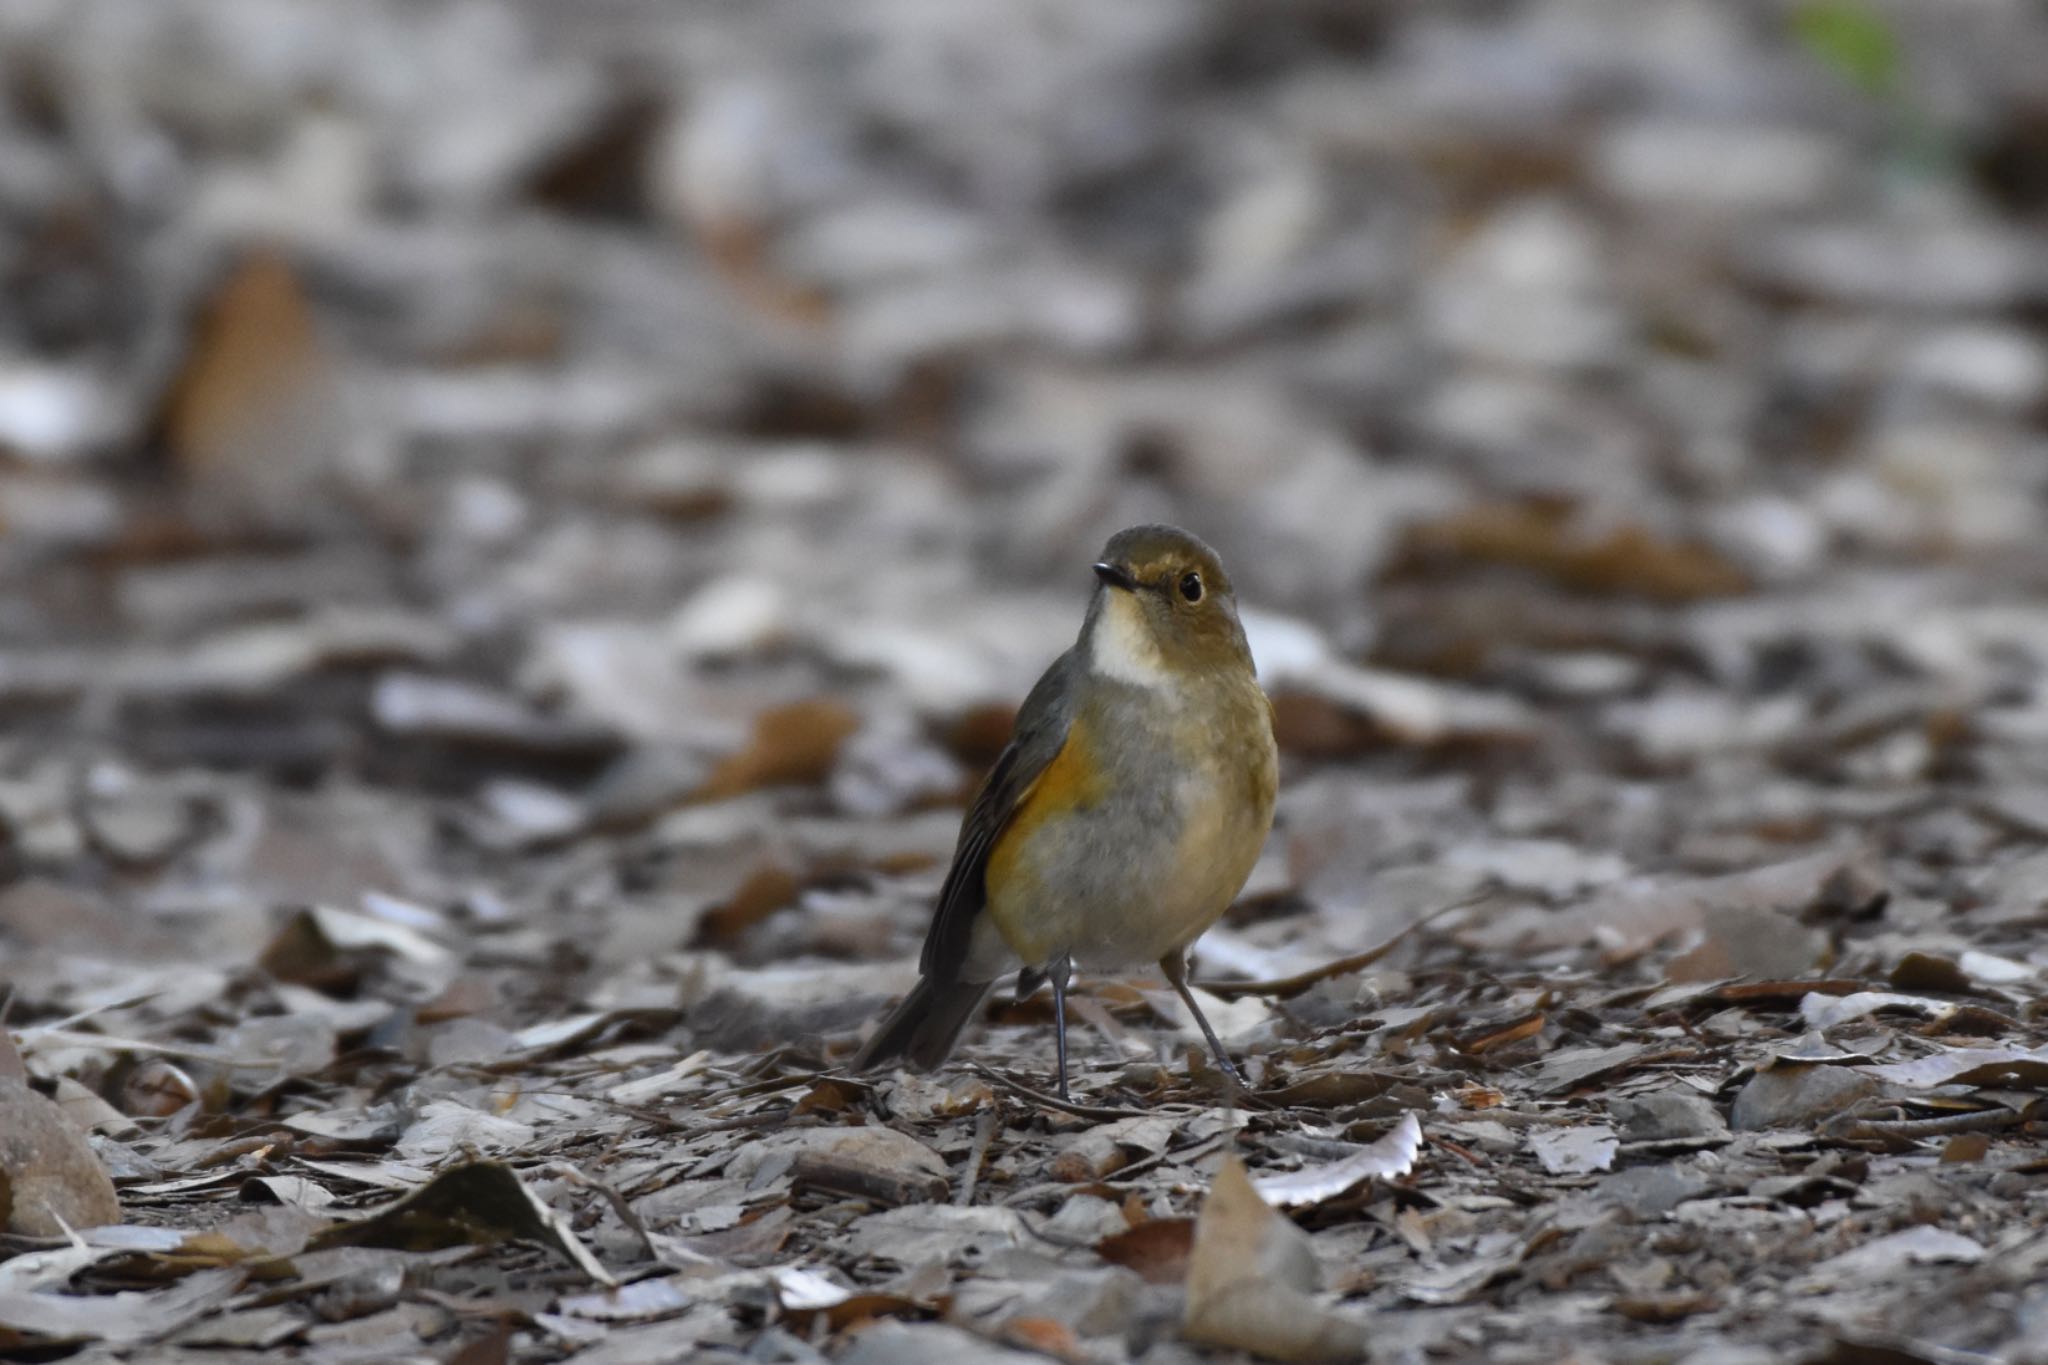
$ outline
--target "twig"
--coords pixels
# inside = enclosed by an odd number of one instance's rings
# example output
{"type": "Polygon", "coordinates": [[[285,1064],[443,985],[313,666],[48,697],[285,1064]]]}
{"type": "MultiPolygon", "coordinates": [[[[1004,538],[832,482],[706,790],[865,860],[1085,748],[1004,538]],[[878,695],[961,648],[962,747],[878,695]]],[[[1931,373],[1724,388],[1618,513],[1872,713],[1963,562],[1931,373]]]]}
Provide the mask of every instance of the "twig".
{"type": "Polygon", "coordinates": [[[540,1169],[598,1194],[604,1198],[622,1224],[636,1236],[651,1259],[662,1265],[672,1264],[657,1246],[650,1231],[622,1194],[607,1183],[594,1179],[566,1161],[552,1160],[542,1165],[540,1169]]]}
{"type": "Polygon", "coordinates": [[[1053,1109],[1080,1117],[1104,1121],[1142,1116],[1151,1111],[1136,1109],[1099,1107],[1078,1104],[1032,1087],[1007,1074],[978,1063],[970,1063],[970,1070],[986,1079],[1037,1105],[1053,1109]]]}
{"type": "Polygon", "coordinates": [[[1869,1118],[1846,1114],[1832,1123],[1824,1130],[1827,1136],[1848,1140],[1873,1139],[1888,1141],[1908,1141],[1978,1131],[1994,1131],[2017,1125],[2023,1120],[2020,1112],[2005,1108],[1991,1108],[1982,1110],[1920,1119],[1895,1119],[1869,1118]]]}
{"type": "Polygon", "coordinates": [[[974,1140],[953,1201],[956,1206],[963,1207],[971,1206],[980,1173],[995,1135],[1001,1126],[1003,1100],[998,1095],[992,1104],[979,1115],[974,1140]]]}
{"type": "Polygon", "coordinates": [[[885,1166],[856,1152],[829,1149],[800,1152],[789,1170],[793,1188],[810,1188],[896,1207],[911,1204],[933,1203],[945,1197],[945,1178],[937,1173],[924,1174],[894,1166],[885,1166]]]}
{"type": "Polygon", "coordinates": [[[1358,971],[1379,961],[1417,929],[1451,912],[1469,907],[1493,896],[1495,888],[1488,886],[1461,899],[1429,911],[1374,947],[1289,977],[1259,981],[1229,981],[1196,983],[1203,992],[1224,999],[1253,995],[1262,995],[1285,999],[1300,994],[1324,980],[1358,971]]]}

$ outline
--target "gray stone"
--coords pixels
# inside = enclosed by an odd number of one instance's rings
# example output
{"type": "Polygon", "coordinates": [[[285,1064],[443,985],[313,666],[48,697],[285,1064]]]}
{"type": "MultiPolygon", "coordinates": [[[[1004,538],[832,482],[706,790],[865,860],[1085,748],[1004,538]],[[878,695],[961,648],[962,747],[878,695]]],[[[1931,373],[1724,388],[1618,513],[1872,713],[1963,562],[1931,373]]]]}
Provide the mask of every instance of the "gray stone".
{"type": "Polygon", "coordinates": [[[1697,1094],[1674,1089],[1614,1100],[1609,1106],[1610,1115],[1619,1124],[1623,1141],[1659,1141],[1727,1135],[1729,1127],[1711,1103],[1697,1094]]]}
{"type": "Polygon", "coordinates": [[[1792,1129],[1809,1127],[1878,1092],[1878,1083],[1857,1071],[1825,1065],[1782,1064],[1756,1073],[1737,1096],[1731,1113],[1732,1125],[1736,1130],[1792,1129]]]}
{"type": "Polygon", "coordinates": [[[1713,1186],[1698,1174],[1676,1165],[1663,1164],[1630,1168],[1610,1175],[1600,1181],[1595,1192],[1597,1199],[1619,1206],[1638,1219],[1659,1219],[1683,1202],[1706,1195],[1713,1186]]]}

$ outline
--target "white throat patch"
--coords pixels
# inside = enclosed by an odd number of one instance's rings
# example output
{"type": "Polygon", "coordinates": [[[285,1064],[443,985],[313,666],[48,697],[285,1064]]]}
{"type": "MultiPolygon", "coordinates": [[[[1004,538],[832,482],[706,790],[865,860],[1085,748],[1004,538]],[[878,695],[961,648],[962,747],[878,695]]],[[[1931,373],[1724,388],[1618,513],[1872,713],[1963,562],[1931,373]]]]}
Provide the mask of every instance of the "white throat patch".
{"type": "Polygon", "coordinates": [[[1142,607],[1127,591],[1109,590],[1104,607],[1091,632],[1089,662],[1094,673],[1130,684],[1154,689],[1168,687],[1173,681],[1144,617],[1142,607]]]}

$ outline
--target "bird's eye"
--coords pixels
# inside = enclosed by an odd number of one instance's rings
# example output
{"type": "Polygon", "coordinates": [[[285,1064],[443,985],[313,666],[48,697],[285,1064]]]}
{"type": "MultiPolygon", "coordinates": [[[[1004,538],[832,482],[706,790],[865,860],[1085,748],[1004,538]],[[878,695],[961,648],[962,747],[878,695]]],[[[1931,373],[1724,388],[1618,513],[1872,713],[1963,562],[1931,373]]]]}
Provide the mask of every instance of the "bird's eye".
{"type": "Polygon", "coordinates": [[[1189,572],[1180,580],[1179,590],[1184,599],[1190,603],[1200,602],[1204,589],[1200,575],[1195,572],[1189,572]]]}

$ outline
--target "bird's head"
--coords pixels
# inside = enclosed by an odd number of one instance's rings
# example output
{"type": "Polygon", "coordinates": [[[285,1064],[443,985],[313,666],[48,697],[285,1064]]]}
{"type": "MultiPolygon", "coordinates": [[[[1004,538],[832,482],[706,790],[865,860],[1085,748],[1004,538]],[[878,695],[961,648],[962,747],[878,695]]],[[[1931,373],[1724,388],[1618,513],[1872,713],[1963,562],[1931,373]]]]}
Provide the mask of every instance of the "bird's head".
{"type": "Polygon", "coordinates": [[[1239,619],[1232,585],[1215,552],[1192,534],[1166,525],[1146,525],[1129,528],[1111,537],[1093,568],[1099,581],[1084,633],[1090,666],[1097,673],[1134,684],[1157,687],[1227,669],[1251,670],[1252,662],[1239,619]]]}

